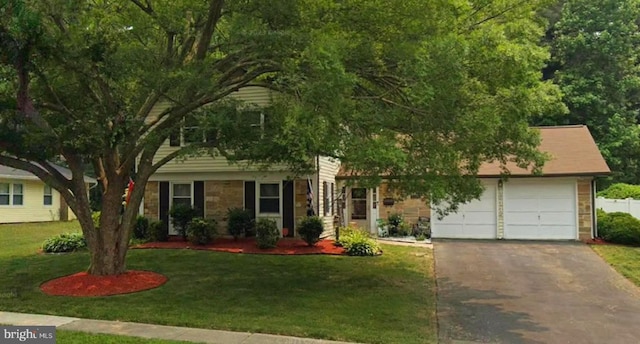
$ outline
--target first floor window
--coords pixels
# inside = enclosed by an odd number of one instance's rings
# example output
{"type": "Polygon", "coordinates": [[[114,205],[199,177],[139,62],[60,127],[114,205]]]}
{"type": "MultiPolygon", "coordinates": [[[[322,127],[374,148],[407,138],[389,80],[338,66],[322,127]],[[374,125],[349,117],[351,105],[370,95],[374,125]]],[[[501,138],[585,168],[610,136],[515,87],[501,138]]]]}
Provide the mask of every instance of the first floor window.
{"type": "Polygon", "coordinates": [[[13,184],[13,205],[23,205],[23,184],[13,184]]]}
{"type": "Polygon", "coordinates": [[[172,205],[174,206],[178,204],[182,204],[190,206],[192,205],[191,196],[192,187],[191,189],[191,183],[174,183],[173,188],[172,205]]]}
{"type": "Polygon", "coordinates": [[[270,183],[268,184],[260,184],[259,203],[259,213],[280,213],[280,183],[270,183]]]}
{"type": "Polygon", "coordinates": [[[10,203],[10,184],[8,183],[0,183],[0,205],[9,205],[10,203]]]}
{"type": "Polygon", "coordinates": [[[51,186],[47,185],[45,185],[44,188],[44,193],[43,204],[46,205],[52,205],[53,201],[52,189],[51,186]]]}

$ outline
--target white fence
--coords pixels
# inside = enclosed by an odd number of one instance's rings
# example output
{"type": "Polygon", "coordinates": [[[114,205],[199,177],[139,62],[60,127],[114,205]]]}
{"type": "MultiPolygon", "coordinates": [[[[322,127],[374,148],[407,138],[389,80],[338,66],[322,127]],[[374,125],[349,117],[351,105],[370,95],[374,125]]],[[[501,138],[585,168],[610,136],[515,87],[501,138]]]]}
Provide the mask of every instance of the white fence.
{"type": "Polygon", "coordinates": [[[601,209],[608,213],[611,212],[622,212],[630,214],[636,218],[640,219],[640,200],[628,199],[609,199],[598,197],[596,200],[596,208],[601,209]]]}

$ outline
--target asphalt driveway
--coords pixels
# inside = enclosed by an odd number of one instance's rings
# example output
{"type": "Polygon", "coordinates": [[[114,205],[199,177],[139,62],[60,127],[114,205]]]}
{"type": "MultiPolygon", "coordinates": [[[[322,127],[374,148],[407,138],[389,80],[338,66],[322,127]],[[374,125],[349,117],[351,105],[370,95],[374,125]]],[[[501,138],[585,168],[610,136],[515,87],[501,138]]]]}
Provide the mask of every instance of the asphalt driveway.
{"type": "Polygon", "coordinates": [[[438,297],[439,338],[441,343],[640,343],[640,290],[616,272],[586,245],[578,243],[561,243],[477,241],[439,241],[434,244],[438,297]]]}

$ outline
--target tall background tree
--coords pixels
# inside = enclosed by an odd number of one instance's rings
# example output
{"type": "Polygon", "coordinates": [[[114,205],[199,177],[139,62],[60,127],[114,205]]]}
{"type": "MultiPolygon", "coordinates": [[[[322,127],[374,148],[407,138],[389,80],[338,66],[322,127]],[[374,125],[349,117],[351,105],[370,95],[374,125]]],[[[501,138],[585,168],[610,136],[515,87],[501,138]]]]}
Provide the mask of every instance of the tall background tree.
{"type": "Polygon", "coordinates": [[[247,160],[259,164],[287,163],[295,174],[311,170],[315,154],[337,157],[348,168],[361,173],[364,181],[375,183],[383,174],[406,192],[429,194],[434,201],[448,201],[452,206],[480,195],[481,185],[473,176],[484,160],[516,161],[523,166],[538,168],[544,158],[536,149],[538,135],[528,129],[529,116],[563,110],[558,91],[551,83],[541,81],[541,71],[549,53],[538,44],[545,28],[535,13],[547,2],[493,0],[477,1],[295,0],[142,0],[120,1],[2,0],[0,10],[0,87],[3,109],[0,115],[0,164],[30,171],[59,191],[77,215],[90,250],[90,273],[102,276],[124,272],[128,240],[147,180],[159,167],[174,158],[202,154],[223,155],[231,161],[247,160]],[[248,86],[266,87],[277,93],[262,132],[251,131],[251,110],[231,98],[232,93],[248,86]],[[165,156],[156,156],[157,149],[185,122],[195,123],[204,139],[165,156]],[[92,167],[103,190],[99,227],[94,226],[82,174],[92,167]],[[126,210],[120,215],[121,194],[136,163],[135,187],[126,210]],[[73,172],[71,179],[60,175],[48,161],[60,155],[73,172]]]}
{"type": "Polygon", "coordinates": [[[552,47],[552,61],[545,74],[560,87],[564,95],[564,101],[569,109],[569,114],[548,113],[540,117],[533,118],[533,124],[587,124],[613,172],[612,176],[605,185],[612,181],[617,182],[640,183],[640,130],[638,126],[638,112],[640,104],[640,69],[638,65],[638,53],[640,46],[640,38],[637,24],[640,19],[640,2],[636,0],[563,0],[555,3],[543,13],[553,24],[548,31],[547,40],[552,47]]]}

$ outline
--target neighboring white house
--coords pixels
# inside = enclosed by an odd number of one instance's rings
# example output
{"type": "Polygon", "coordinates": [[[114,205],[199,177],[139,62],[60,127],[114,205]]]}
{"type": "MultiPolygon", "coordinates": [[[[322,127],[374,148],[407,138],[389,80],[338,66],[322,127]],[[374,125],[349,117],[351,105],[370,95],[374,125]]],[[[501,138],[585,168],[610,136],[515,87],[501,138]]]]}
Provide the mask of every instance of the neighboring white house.
{"type": "MultiPolygon", "coordinates": [[[[16,223],[31,222],[64,221],[75,219],[75,215],[67,205],[58,192],[46,184],[32,173],[0,165],[0,223],[16,223]]],[[[62,167],[55,166],[64,176],[70,176],[71,172],[67,169],[62,167]]],[[[85,182],[89,184],[95,184],[96,180],[85,176],[85,182]]]]}

